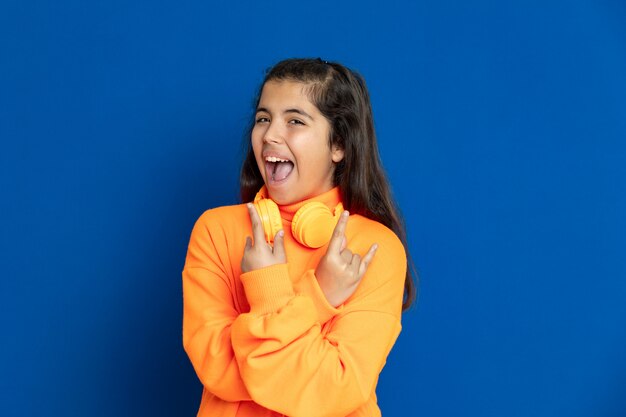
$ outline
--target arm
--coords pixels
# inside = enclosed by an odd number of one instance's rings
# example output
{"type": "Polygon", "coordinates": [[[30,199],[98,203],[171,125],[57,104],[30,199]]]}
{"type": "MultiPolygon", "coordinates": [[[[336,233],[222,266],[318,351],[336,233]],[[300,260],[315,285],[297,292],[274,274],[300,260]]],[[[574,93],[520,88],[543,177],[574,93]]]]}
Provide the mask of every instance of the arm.
{"type": "Polygon", "coordinates": [[[220,224],[214,219],[209,218],[209,211],[198,220],[192,232],[183,274],[183,299],[184,303],[183,322],[183,345],[198,376],[205,388],[226,401],[238,401],[251,399],[242,381],[231,343],[231,326],[238,314],[233,302],[233,295],[221,259],[227,259],[227,253],[220,253],[226,247],[223,236],[214,225],[220,224]]]}
{"type": "Polygon", "coordinates": [[[232,325],[232,343],[245,385],[254,401],[268,408],[290,416],[343,416],[362,405],[371,395],[387,356],[400,331],[400,315],[406,264],[404,248],[394,234],[380,226],[385,235],[377,233],[376,238],[380,243],[377,258],[372,261],[360,285],[329,324],[322,329],[315,304],[309,296],[295,294],[285,264],[277,264],[244,273],[241,277],[251,309],[249,313],[240,315],[232,325]]]}

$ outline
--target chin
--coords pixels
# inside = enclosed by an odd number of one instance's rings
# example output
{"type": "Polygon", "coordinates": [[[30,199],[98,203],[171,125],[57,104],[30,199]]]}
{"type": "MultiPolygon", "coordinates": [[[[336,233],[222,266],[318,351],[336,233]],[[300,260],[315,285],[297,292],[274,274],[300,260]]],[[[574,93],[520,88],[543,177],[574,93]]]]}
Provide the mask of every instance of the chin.
{"type": "Polygon", "coordinates": [[[273,191],[268,188],[268,193],[270,198],[279,205],[286,205],[294,203],[298,201],[297,197],[293,197],[290,193],[286,191],[284,192],[279,192],[273,191]]]}

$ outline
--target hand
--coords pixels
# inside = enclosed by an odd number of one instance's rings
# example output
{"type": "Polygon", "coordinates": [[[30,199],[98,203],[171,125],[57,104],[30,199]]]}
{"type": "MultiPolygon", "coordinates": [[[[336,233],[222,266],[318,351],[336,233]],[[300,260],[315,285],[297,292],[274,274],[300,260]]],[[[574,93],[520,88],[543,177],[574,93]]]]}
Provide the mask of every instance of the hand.
{"type": "Polygon", "coordinates": [[[247,204],[248,211],[251,219],[254,242],[254,244],[249,236],[247,237],[241,264],[241,269],[244,273],[273,265],[287,262],[284,246],[284,230],[279,230],[274,239],[274,247],[266,242],[263,227],[259,216],[256,210],[252,204],[247,204]]]}
{"type": "Polygon", "coordinates": [[[353,254],[346,246],[345,230],[349,215],[348,211],[344,211],[341,215],[329,243],[326,254],[322,257],[317,267],[315,272],[319,285],[330,304],[335,308],[340,305],[353,294],[366,271],[369,264],[373,258],[378,246],[377,244],[373,244],[363,258],[358,254],[353,254]]]}

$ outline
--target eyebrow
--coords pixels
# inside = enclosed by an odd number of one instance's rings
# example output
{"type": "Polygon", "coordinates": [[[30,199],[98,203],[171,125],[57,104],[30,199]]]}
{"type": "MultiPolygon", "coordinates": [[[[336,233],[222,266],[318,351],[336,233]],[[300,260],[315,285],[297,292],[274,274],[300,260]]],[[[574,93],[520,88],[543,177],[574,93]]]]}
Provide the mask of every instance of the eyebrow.
{"type": "MultiPolygon", "coordinates": [[[[283,114],[292,113],[294,113],[299,114],[308,118],[312,120],[314,120],[314,118],[303,110],[298,108],[289,108],[284,111],[283,114]]],[[[257,107],[256,113],[261,112],[271,113],[269,110],[263,107],[259,107],[258,109],[257,107]]]]}

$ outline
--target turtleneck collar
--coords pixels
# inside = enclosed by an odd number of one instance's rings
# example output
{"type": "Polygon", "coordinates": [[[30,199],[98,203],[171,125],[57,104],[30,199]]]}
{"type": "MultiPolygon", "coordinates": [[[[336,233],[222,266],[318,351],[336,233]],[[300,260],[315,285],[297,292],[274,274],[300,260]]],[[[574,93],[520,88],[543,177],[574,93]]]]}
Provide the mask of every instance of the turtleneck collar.
{"type": "MultiPolygon", "coordinates": [[[[335,187],[330,190],[317,196],[295,203],[284,205],[278,205],[282,219],[291,222],[295,214],[301,207],[310,202],[316,201],[317,202],[321,202],[327,206],[332,211],[334,211],[336,206],[341,202],[341,197],[339,187],[335,187]]],[[[264,185],[257,194],[264,198],[268,198],[267,188],[264,185]]]]}

